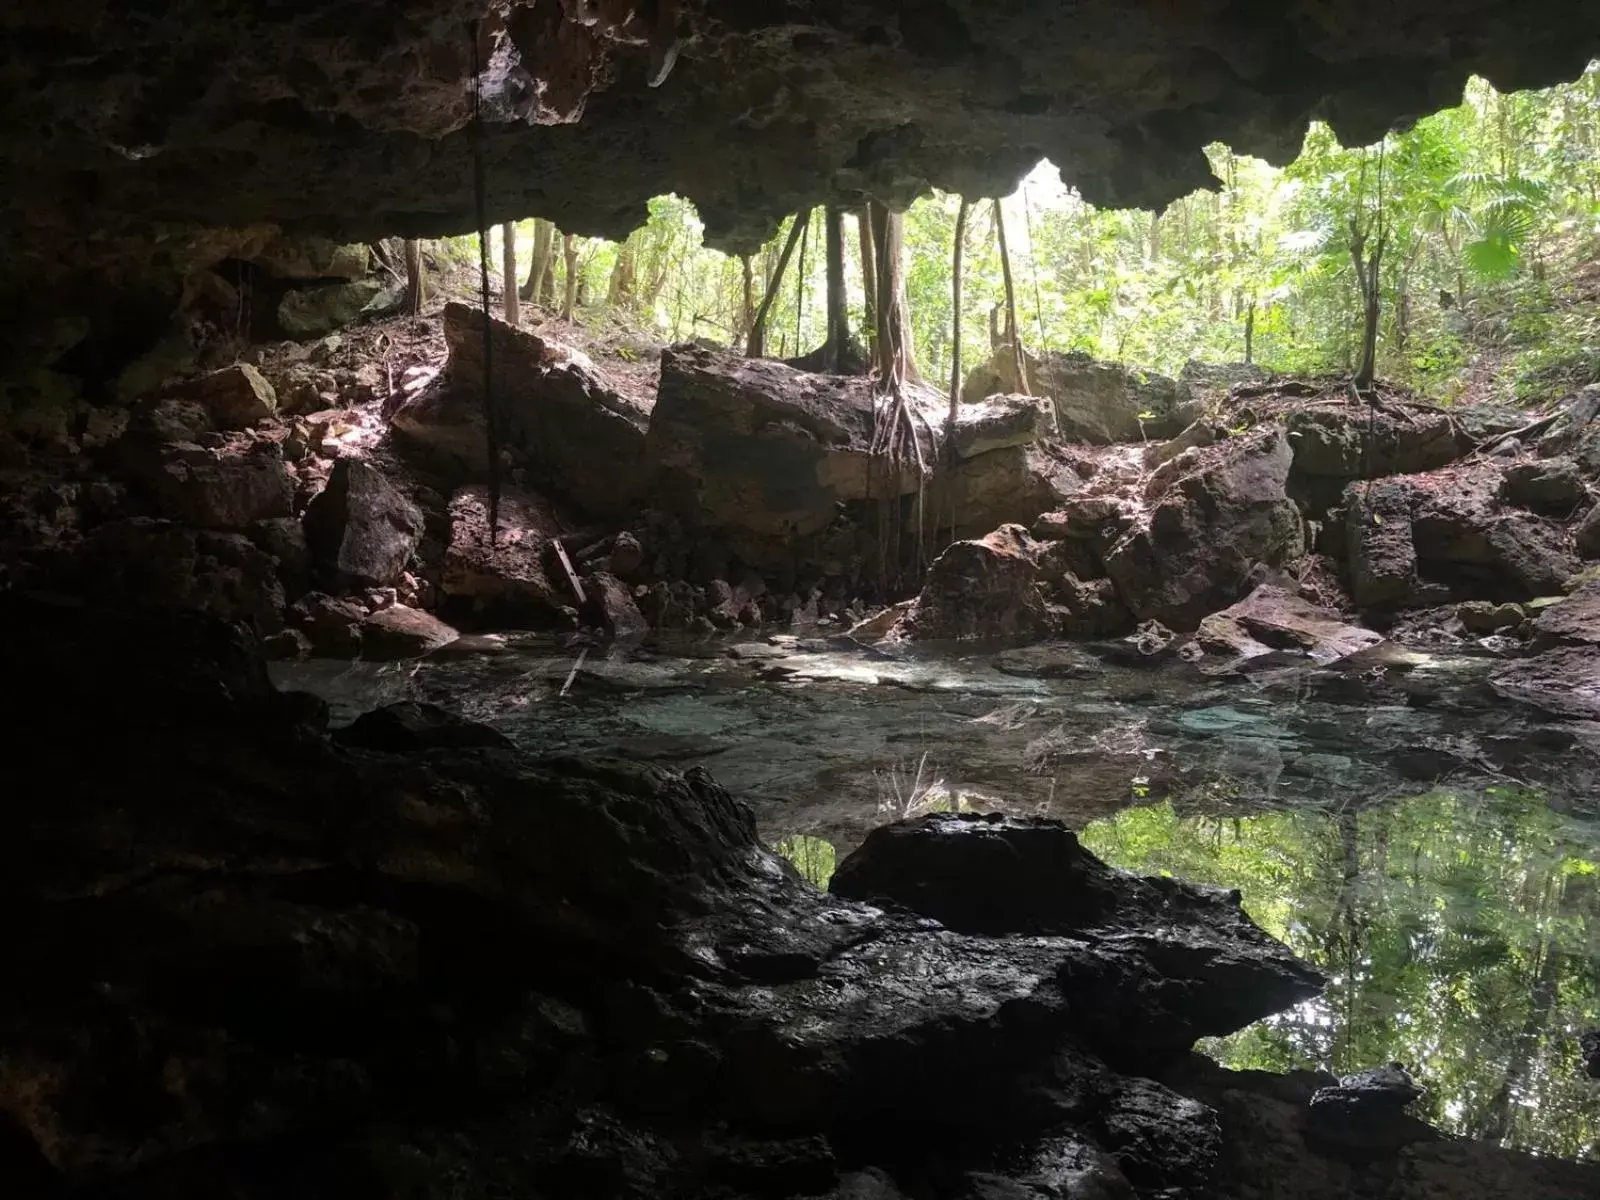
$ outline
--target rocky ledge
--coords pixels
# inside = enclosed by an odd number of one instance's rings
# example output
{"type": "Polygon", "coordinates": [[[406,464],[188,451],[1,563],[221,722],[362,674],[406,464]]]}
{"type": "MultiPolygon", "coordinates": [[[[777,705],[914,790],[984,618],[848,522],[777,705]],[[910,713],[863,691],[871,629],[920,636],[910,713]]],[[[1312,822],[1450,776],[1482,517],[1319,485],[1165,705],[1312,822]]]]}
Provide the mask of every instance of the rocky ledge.
{"type": "Polygon", "coordinates": [[[1110,870],[1052,822],[942,816],[883,829],[840,867],[833,895],[817,893],[760,844],[749,811],[699,770],[680,775],[616,761],[532,760],[487,730],[416,705],[377,711],[330,738],[319,701],[273,691],[252,642],[212,618],[119,615],[13,595],[2,600],[8,625],[31,633],[0,648],[8,682],[31,702],[18,719],[0,855],[8,987],[0,1030],[0,1174],[23,1196],[144,1197],[901,1197],[1594,1196],[1600,1169],[1439,1140],[1423,1126],[1380,1147],[1319,1140],[1311,1093],[1332,1079],[1233,1075],[1191,1057],[1194,1038],[1227,1032],[1315,993],[1321,981],[1245,918],[1234,895],[1110,870]]]}

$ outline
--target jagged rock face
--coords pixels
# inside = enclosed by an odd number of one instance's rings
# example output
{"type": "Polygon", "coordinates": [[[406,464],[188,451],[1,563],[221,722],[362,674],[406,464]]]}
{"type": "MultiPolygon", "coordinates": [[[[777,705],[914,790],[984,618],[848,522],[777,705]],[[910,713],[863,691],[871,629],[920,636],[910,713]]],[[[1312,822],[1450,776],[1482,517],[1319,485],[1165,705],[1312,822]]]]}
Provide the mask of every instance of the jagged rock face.
{"type": "Polygon", "coordinates": [[[689,0],[679,20],[683,51],[665,87],[645,88],[647,48],[565,20],[558,1],[434,0],[402,7],[364,0],[313,9],[183,0],[128,15],[111,0],[69,5],[19,0],[0,13],[0,124],[6,129],[0,248],[16,282],[115,260],[146,261],[157,222],[167,227],[171,251],[197,226],[285,225],[359,242],[382,233],[443,234],[472,226],[469,21],[481,17],[489,220],[546,215],[574,233],[620,235],[642,221],[647,197],[674,190],[696,200],[714,243],[749,249],[785,214],[824,199],[856,200],[865,192],[902,203],[930,183],[974,195],[1003,193],[1042,155],[1054,159],[1094,203],[1157,205],[1211,180],[1200,149],[1214,139],[1281,162],[1298,150],[1308,117],[1325,115],[1348,143],[1370,140],[1393,121],[1456,101],[1468,72],[1480,71],[1502,88],[1540,86],[1575,77],[1600,43],[1600,12],[1585,4],[1395,0],[1377,21],[1367,11],[1305,0],[1283,5],[994,5],[975,0],[833,4],[815,0],[689,0]]]}

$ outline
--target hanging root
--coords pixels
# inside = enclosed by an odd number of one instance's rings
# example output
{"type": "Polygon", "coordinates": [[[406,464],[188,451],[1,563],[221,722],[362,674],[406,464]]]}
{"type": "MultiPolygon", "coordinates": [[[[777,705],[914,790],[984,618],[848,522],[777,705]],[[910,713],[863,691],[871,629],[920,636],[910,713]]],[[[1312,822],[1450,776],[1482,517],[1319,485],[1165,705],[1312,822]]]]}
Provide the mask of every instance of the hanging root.
{"type": "Polygon", "coordinates": [[[875,402],[873,436],[869,452],[871,463],[868,470],[879,469],[885,482],[879,525],[880,585],[886,602],[890,591],[900,583],[901,523],[899,513],[902,475],[913,463],[917,472],[916,537],[917,571],[921,572],[925,553],[924,515],[926,482],[928,470],[904,384],[899,378],[891,377],[875,402]]]}

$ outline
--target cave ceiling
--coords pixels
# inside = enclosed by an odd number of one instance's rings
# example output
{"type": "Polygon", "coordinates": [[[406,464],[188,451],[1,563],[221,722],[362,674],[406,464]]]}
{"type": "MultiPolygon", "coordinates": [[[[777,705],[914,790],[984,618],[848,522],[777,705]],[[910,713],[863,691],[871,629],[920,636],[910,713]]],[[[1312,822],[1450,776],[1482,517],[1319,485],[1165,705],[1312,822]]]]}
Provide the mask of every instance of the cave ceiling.
{"type": "Polygon", "coordinates": [[[196,228],[269,224],[346,239],[460,233],[474,226],[473,153],[482,144],[490,221],[541,215],[576,233],[619,236],[642,222],[648,197],[672,190],[696,201],[712,244],[737,250],[756,246],[785,214],[821,201],[908,200],[932,185],[976,196],[1003,194],[1043,156],[1095,203],[1153,207],[1212,181],[1200,148],[1217,139],[1280,164],[1295,154],[1310,118],[1327,118],[1347,142],[1373,140],[1386,128],[1458,101],[1467,75],[1478,72],[1505,90],[1570,80],[1600,48],[1600,3],[1519,0],[684,0],[678,65],[660,88],[646,87],[648,49],[630,34],[566,20],[561,0],[512,5],[474,0],[11,0],[0,8],[1,247],[15,282],[190,245],[196,228]],[[483,137],[471,123],[475,55],[482,66],[483,137]]]}

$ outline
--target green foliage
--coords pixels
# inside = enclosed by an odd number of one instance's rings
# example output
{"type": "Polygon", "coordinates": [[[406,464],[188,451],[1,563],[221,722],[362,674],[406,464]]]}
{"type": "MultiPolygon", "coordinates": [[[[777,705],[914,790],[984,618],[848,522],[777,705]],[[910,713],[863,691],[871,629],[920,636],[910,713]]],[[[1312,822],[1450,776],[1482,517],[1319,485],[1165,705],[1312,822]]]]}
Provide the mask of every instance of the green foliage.
{"type": "Polygon", "coordinates": [[[830,841],[816,837],[797,834],[781,840],[774,845],[774,851],[790,861],[802,877],[820,890],[826,890],[836,866],[837,850],[830,841]]]}
{"type": "Polygon", "coordinates": [[[1127,810],[1082,831],[1083,844],[1117,866],[1240,889],[1248,914],[1329,976],[1324,997],[1203,1047],[1230,1066],[1276,1070],[1313,1066],[1341,1073],[1399,1059],[1429,1087],[1423,1114],[1448,1130],[1564,1156],[1600,1155],[1600,1093],[1582,1080],[1574,1031],[1600,1024],[1600,980],[1593,963],[1600,927],[1600,827],[1554,812],[1539,791],[1493,786],[1480,793],[1441,790],[1362,810],[1272,812],[1236,818],[1184,817],[1167,804],[1127,810]]]}

